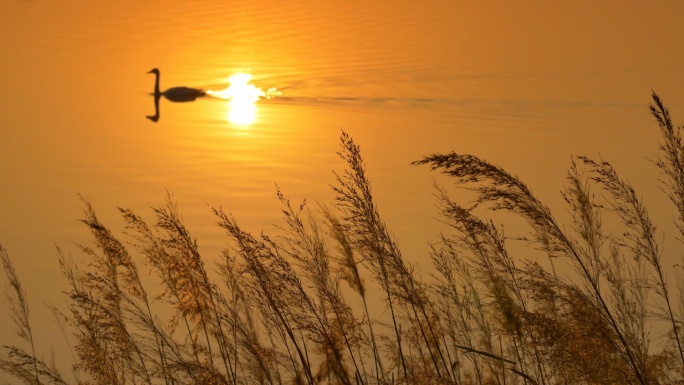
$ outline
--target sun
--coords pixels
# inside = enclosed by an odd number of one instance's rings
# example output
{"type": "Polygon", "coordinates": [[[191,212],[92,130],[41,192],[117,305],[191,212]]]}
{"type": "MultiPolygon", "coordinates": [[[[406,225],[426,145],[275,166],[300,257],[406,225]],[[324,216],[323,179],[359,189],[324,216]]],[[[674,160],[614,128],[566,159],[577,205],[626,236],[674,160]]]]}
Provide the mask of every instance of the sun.
{"type": "Polygon", "coordinates": [[[266,92],[259,88],[249,83],[253,75],[242,73],[238,73],[229,77],[229,87],[223,90],[217,91],[207,91],[207,94],[216,97],[229,100],[229,105],[228,120],[232,123],[238,125],[249,125],[255,122],[256,118],[256,103],[261,97],[270,98],[280,93],[274,88],[270,89],[266,92]]]}

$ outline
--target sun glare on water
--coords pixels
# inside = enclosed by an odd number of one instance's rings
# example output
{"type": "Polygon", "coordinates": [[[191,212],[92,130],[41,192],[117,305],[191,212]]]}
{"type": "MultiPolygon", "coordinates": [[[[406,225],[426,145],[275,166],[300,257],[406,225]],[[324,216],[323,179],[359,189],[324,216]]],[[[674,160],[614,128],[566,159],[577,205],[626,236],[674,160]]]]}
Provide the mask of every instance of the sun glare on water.
{"type": "Polygon", "coordinates": [[[271,98],[280,93],[274,88],[265,92],[261,89],[251,84],[248,84],[252,76],[249,74],[239,73],[230,76],[228,80],[230,84],[228,88],[218,91],[207,91],[207,94],[219,98],[229,100],[228,120],[232,123],[238,125],[251,125],[256,119],[256,102],[261,98],[271,98]]]}

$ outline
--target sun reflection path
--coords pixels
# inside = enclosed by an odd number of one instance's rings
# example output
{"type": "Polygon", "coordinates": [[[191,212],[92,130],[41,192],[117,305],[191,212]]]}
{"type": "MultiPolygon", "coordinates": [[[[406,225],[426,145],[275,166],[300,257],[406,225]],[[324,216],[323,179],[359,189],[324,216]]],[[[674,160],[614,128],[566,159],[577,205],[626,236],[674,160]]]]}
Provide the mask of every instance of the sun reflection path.
{"type": "Polygon", "coordinates": [[[256,107],[255,103],[261,98],[265,98],[269,99],[281,94],[276,88],[271,88],[265,91],[251,84],[248,84],[252,76],[249,74],[239,73],[230,76],[228,80],[230,84],[228,88],[217,91],[208,90],[206,93],[214,97],[229,100],[229,105],[228,120],[232,123],[238,125],[248,125],[253,123],[256,119],[256,107]]]}

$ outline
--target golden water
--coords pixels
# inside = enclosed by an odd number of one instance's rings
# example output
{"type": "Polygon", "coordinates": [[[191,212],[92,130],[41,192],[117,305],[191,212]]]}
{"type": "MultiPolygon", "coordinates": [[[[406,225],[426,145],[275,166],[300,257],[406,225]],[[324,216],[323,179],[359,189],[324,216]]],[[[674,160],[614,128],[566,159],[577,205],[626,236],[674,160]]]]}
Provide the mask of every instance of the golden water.
{"type": "MultiPolygon", "coordinates": [[[[79,254],[71,242],[88,243],[86,229],[75,220],[80,217],[78,192],[91,201],[102,220],[118,232],[123,228],[115,206],[123,206],[151,219],[149,206],[161,205],[167,190],[175,196],[188,225],[210,261],[224,245],[207,205],[221,206],[252,231],[269,230],[279,217],[275,183],[293,200],[331,202],[330,184],[343,165],[336,155],[340,130],[348,131],[362,148],[381,212],[412,264],[424,261],[428,243],[440,228],[432,194],[432,173],[407,164],[433,152],[466,152],[484,157],[518,175],[562,216],[559,193],[572,154],[599,155],[612,162],[640,189],[659,216],[671,223],[647,156],[653,158],[657,147],[656,128],[647,111],[651,89],[658,91],[681,122],[684,115],[683,51],[677,47],[684,31],[678,19],[684,3],[639,4],[580,2],[568,4],[526,2],[446,2],[291,1],[103,2],[7,0],[0,5],[2,59],[0,106],[0,181],[0,238],[22,276],[37,317],[48,317],[40,302],[59,300],[59,282],[54,244],[79,254]],[[253,125],[231,124],[229,102],[207,98],[183,104],[160,100],[160,120],[155,124],[144,117],[154,113],[152,67],[161,68],[161,88],[180,86],[219,90],[228,86],[228,77],[239,72],[252,74],[251,84],[266,90],[275,86],[282,95],[257,101],[253,125]]],[[[0,330],[8,330],[9,320],[1,318],[0,330]]]]}

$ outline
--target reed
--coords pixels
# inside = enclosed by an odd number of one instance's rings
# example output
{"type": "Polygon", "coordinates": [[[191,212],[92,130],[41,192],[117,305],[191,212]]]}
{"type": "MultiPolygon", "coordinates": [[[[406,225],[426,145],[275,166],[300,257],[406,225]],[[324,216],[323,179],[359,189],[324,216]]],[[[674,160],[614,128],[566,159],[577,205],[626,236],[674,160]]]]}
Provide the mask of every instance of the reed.
{"type": "MultiPolygon", "coordinates": [[[[73,335],[75,380],[68,380],[37,354],[26,294],[6,250],[0,246],[0,258],[6,278],[7,310],[26,346],[5,346],[0,355],[0,370],[25,384],[166,384],[278,384],[318,385],[473,384],[684,384],[684,353],[682,327],[681,257],[663,247],[663,239],[635,188],[606,161],[574,156],[562,193],[570,219],[564,223],[515,175],[474,155],[452,153],[430,155],[412,164],[428,166],[474,198],[470,201],[455,200],[452,191],[435,183],[435,195],[445,229],[429,247],[435,273],[419,277],[381,217],[358,145],[343,131],[338,154],[346,167],[334,177],[335,201],[316,210],[292,202],[277,188],[282,218],[272,234],[251,234],[222,208],[211,208],[219,227],[225,231],[226,247],[208,269],[197,242],[184,223],[174,199],[168,194],[163,205],[152,210],[153,222],[125,208],[118,209],[127,227],[121,236],[113,233],[98,218],[91,204],[83,198],[83,223],[93,236],[93,242],[78,249],[89,261],[78,266],[58,248],[59,265],[68,284],[66,306],[51,308],[73,335]],[[526,226],[503,227],[502,213],[522,219],[526,226]],[[382,303],[386,311],[371,312],[369,303],[382,303]]],[[[680,132],[660,98],[654,94],[651,111],[664,138],[654,165],[661,177],[663,190],[675,208],[679,243],[684,237],[684,149],[680,132]]]]}

